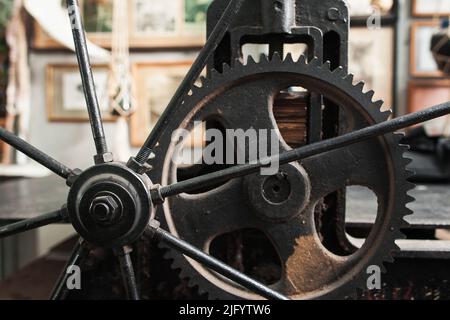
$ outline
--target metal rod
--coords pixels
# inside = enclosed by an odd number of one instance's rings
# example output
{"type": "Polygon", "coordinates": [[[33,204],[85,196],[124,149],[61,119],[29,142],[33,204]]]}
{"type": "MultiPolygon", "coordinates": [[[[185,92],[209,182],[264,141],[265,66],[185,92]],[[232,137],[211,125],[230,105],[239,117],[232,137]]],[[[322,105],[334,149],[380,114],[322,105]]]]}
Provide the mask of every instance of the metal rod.
{"type": "Polygon", "coordinates": [[[20,233],[34,229],[54,223],[65,221],[65,217],[62,209],[57,211],[53,212],[39,216],[35,218],[25,220],[12,224],[0,227],[0,239],[3,238],[20,233]]]}
{"type": "Polygon", "coordinates": [[[154,236],[156,240],[165,244],[187,256],[201,263],[208,268],[219,273],[229,279],[235,282],[253,292],[260,295],[264,298],[278,300],[290,300],[289,298],[273,290],[261,283],[234,269],[215,258],[205,253],[186,242],[176,237],[160,228],[157,228],[150,231],[154,236]]]}
{"type": "Polygon", "coordinates": [[[132,250],[130,247],[121,247],[123,248],[115,249],[115,253],[118,258],[123,281],[127,296],[129,300],[140,300],[137,286],[136,279],[130,254],[132,250]]]}
{"type": "Polygon", "coordinates": [[[83,23],[82,20],[78,0],[67,0],[67,4],[72,30],[76,53],[78,61],[88,112],[95,145],[98,157],[108,153],[108,150],[98,101],[96,91],[86,40],[83,23]]]}
{"type": "Polygon", "coordinates": [[[44,153],[25,141],[13,134],[9,132],[2,128],[0,128],[0,140],[2,140],[16,149],[50,170],[65,179],[66,179],[72,174],[72,170],[66,166],[44,153]]]}
{"type": "Polygon", "coordinates": [[[163,113],[147,139],[135,158],[138,163],[142,165],[147,161],[161,134],[163,129],[171,118],[176,109],[182,102],[184,98],[188,93],[198,78],[205,67],[209,59],[217,48],[228,30],[233,19],[240,9],[244,0],[231,0],[224,12],[195,61],[163,113]]]}
{"type": "Polygon", "coordinates": [[[162,198],[177,195],[181,193],[195,191],[199,188],[207,187],[239,177],[251,174],[256,172],[263,167],[265,167],[272,163],[278,163],[281,165],[295,161],[299,161],[319,154],[337,149],[366,140],[415,125],[436,118],[450,114],[450,102],[432,107],[428,109],[400,117],[333,138],[288,151],[282,154],[266,158],[254,163],[240,165],[209,174],[187,180],[167,186],[161,187],[159,191],[162,198]]]}
{"type": "Polygon", "coordinates": [[[86,247],[81,237],[75,246],[69,259],[63,270],[60,275],[52,292],[50,300],[65,300],[67,297],[70,291],[67,285],[67,281],[69,277],[69,269],[73,266],[77,266],[81,268],[81,264],[84,259],[88,255],[89,251],[86,247]]]}

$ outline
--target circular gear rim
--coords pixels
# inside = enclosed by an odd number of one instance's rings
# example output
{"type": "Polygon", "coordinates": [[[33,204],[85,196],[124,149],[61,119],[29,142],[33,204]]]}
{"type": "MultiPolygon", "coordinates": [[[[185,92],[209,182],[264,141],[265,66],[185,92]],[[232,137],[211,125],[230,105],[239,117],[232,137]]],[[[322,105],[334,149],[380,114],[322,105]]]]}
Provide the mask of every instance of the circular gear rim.
{"type": "MultiPolygon", "coordinates": [[[[218,86],[236,81],[245,77],[266,73],[285,72],[309,76],[323,82],[355,99],[362,108],[366,110],[375,123],[386,121],[392,115],[391,111],[380,112],[384,101],[373,101],[374,91],[363,92],[365,82],[353,83],[353,75],[346,72],[341,67],[331,70],[329,61],[323,64],[315,57],[309,62],[305,56],[300,56],[299,61],[294,61],[290,54],[283,60],[276,52],[270,60],[266,55],[261,55],[260,62],[256,62],[249,56],[248,63],[244,65],[237,59],[232,67],[224,63],[222,72],[212,69],[208,77],[201,77],[201,86],[194,86],[182,105],[195,107],[201,100],[210,95],[218,86]]],[[[407,193],[416,186],[408,181],[412,174],[406,167],[411,160],[403,156],[408,147],[400,144],[403,134],[393,133],[388,135],[394,147],[395,154],[391,154],[391,158],[399,161],[393,161],[394,171],[398,174],[397,178],[402,179],[401,188],[396,190],[398,195],[396,206],[399,210],[390,223],[390,230],[383,239],[383,243],[377,247],[387,249],[381,252],[380,248],[370,259],[370,263],[366,265],[377,265],[381,267],[382,272],[386,272],[385,263],[393,263],[393,253],[400,251],[394,240],[405,238],[400,229],[408,227],[408,223],[404,220],[405,216],[412,214],[411,210],[407,208],[407,204],[416,200],[407,193]]],[[[190,287],[197,288],[200,294],[208,294],[211,299],[236,299],[240,298],[219,288],[201,275],[189,263],[187,258],[172,250],[164,247],[167,251],[164,257],[172,261],[172,268],[180,271],[180,279],[187,279],[190,287]]],[[[343,284],[335,290],[313,299],[347,299],[355,297],[358,289],[364,289],[367,276],[362,275],[343,284]]],[[[159,159],[161,146],[158,142],[155,151],[156,157],[150,161],[156,172],[158,169],[157,163],[164,163],[159,159]]],[[[163,223],[167,224],[164,213],[160,217],[163,223]]],[[[150,173],[151,179],[156,178],[150,173]]],[[[162,211],[158,207],[158,212],[162,211]]]]}

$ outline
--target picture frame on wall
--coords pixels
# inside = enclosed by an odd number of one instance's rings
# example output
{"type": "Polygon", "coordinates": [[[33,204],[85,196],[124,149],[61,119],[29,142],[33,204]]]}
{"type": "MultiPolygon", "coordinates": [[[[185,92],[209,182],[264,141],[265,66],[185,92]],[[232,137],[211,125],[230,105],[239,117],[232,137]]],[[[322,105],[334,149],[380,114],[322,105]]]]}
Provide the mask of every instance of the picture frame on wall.
{"type": "Polygon", "coordinates": [[[413,16],[418,17],[437,17],[450,16],[450,0],[413,0],[412,6],[412,10],[413,16]]]}
{"type": "MultiPolygon", "coordinates": [[[[419,80],[413,80],[409,82],[408,89],[408,113],[417,112],[428,108],[431,106],[436,105],[450,101],[450,79],[421,79],[419,80]]],[[[427,129],[427,133],[431,136],[436,136],[449,135],[450,125],[450,116],[446,116],[424,123],[427,129]]]]}
{"type": "MultiPolygon", "coordinates": [[[[206,11],[212,0],[151,0],[127,0],[129,7],[129,40],[130,48],[140,49],[145,48],[194,48],[203,46],[206,40],[206,11]]],[[[111,36],[113,13],[112,0],[80,0],[83,18],[86,26],[87,38],[95,44],[107,48],[111,47],[112,34],[111,36]]],[[[60,49],[61,45],[52,39],[35,22],[33,43],[34,49],[60,49]]]]}
{"type": "Polygon", "coordinates": [[[365,81],[365,90],[375,90],[374,100],[384,100],[383,108],[390,109],[394,107],[394,81],[395,59],[395,31],[393,27],[385,27],[378,29],[368,29],[364,27],[356,27],[350,29],[349,46],[349,72],[355,76],[354,82],[365,81]]]}
{"type": "Polygon", "coordinates": [[[434,58],[431,49],[431,42],[432,36],[440,30],[438,21],[417,21],[412,23],[411,30],[410,61],[410,73],[412,77],[427,77],[436,78],[443,77],[443,73],[440,71],[435,59],[434,58]]]}
{"type": "MultiPolygon", "coordinates": [[[[83,88],[78,66],[74,64],[56,64],[47,66],[46,83],[47,116],[49,121],[54,122],[88,122],[89,120],[83,88]]],[[[92,68],[96,85],[96,89],[100,108],[103,120],[110,122],[117,119],[109,105],[108,93],[107,88],[109,67],[106,65],[94,65],[92,68]]]]}
{"type": "Polygon", "coordinates": [[[133,75],[135,86],[135,92],[137,107],[135,112],[130,119],[130,131],[131,145],[134,147],[141,147],[144,143],[147,137],[170,101],[173,95],[189,70],[193,62],[189,60],[181,61],[159,62],[139,62],[132,65],[133,75]]]}

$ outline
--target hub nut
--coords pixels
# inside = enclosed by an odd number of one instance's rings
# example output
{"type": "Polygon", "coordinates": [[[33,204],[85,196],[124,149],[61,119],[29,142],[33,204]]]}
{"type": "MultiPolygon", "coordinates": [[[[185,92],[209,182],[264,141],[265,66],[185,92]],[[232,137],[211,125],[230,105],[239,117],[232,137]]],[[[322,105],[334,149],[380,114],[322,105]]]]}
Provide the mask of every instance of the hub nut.
{"type": "Polygon", "coordinates": [[[121,210],[120,206],[115,199],[111,196],[98,196],[93,200],[89,210],[90,214],[96,223],[105,225],[112,224],[120,218],[121,214],[121,210]]]}

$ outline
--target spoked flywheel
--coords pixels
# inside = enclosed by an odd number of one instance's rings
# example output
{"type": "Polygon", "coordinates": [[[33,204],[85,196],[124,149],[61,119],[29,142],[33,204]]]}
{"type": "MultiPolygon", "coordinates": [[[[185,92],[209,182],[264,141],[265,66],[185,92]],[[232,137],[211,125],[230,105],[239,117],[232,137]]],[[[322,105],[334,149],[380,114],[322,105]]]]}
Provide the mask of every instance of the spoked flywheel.
{"type": "MultiPolygon", "coordinates": [[[[406,147],[399,145],[400,136],[392,133],[282,166],[277,173],[269,176],[258,173],[170,198],[158,209],[157,216],[165,221],[171,233],[212,254],[215,241],[227,234],[234,238],[239,231],[254,230],[265,235],[275,251],[273,258],[279,267],[278,276],[271,284],[271,288],[295,299],[326,298],[342,298],[352,295],[357,287],[364,287],[367,277],[366,269],[373,264],[382,268],[383,263],[391,260],[391,252],[397,249],[394,240],[402,237],[400,229],[404,224],[403,218],[410,212],[405,206],[410,200],[406,193],[412,187],[407,181],[409,173],[404,169],[408,161],[402,157],[406,147]],[[367,187],[377,195],[378,211],[375,223],[363,246],[357,249],[345,235],[345,217],[327,216],[319,208],[327,196],[354,185],[367,187]],[[321,229],[320,219],[338,221],[336,234],[330,235],[321,229]],[[324,243],[327,236],[336,239],[333,249],[324,243]]],[[[340,135],[387,120],[391,113],[379,111],[383,102],[372,102],[373,92],[363,93],[363,84],[354,85],[352,76],[345,73],[341,67],[331,72],[329,64],[321,65],[316,59],[306,63],[304,56],[297,63],[289,56],[283,61],[276,53],[271,61],[263,56],[258,64],[251,60],[246,66],[238,62],[232,67],[224,66],[223,73],[214,72],[197,87],[192,92],[161,134],[152,164],[154,168],[150,178],[165,185],[176,184],[187,177],[218,169],[202,164],[185,167],[173,161],[181,137],[171,134],[179,129],[195,132],[194,126],[203,123],[205,127],[227,132],[231,129],[240,130],[273,130],[278,134],[279,154],[291,150],[280,133],[274,115],[274,104],[277,94],[288,88],[302,87],[310,92],[322,95],[338,106],[341,117],[345,122],[340,135]]],[[[181,269],[181,276],[214,298],[233,298],[256,299],[257,296],[190,259],[169,250],[168,257],[174,260],[173,267],[181,269]]],[[[263,242],[241,242],[235,254],[256,252],[263,242]]],[[[254,276],[254,271],[240,264],[240,270],[254,276]]],[[[229,250],[230,246],[225,245],[222,250],[229,250]]],[[[224,256],[218,257],[232,264],[224,256]]]]}

